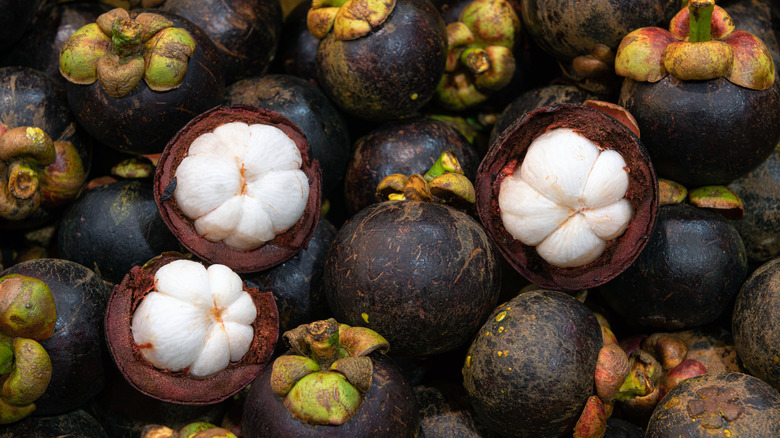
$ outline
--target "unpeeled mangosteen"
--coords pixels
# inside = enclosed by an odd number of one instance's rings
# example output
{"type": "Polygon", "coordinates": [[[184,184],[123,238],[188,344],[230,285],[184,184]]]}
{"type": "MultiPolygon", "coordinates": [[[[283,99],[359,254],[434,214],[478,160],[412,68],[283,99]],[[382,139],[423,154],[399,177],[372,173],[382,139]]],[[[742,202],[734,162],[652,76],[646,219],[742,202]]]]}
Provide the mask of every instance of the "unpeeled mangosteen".
{"type": "Polygon", "coordinates": [[[213,0],[192,2],[188,0],[163,0],[158,9],[183,17],[202,29],[215,44],[219,53],[225,76],[225,83],[229,84],[245,77],[265,74],[275,56],[280,39],[282,26],[282,4],[276,0],[213,0]]]}
{"type": "Polygon", "coordinates": [[[121,180],[86,190],[64,213],[57,230],[57,249],[59,257],[90,267],[102,278],[111,283],[116,284],[120,282],[133,266],[139,265],[166,251],[176,251],[180,249],[179,243],[162,220],[152,193],[152,185],[149,181],[133,180],[121,180]]]}
{"type": "Polygon", "coordinates": [[[49,355],[52,365],[52,378],[44,394],[36,400],[35,415],[44,416],[58,415],[78,408],[102,390],[106,376],[107,353],[105,348],[104,327],[103,321],[110,289],[93,271],[75,262],[60,259],[44,258],[19,263],[3,271],[2,275],[15,274],[36,278],[47,284],[54,298],[57,311],[57,319],[53,335],[41,343],[49,355]]]}
{"type": "Polygon", "coordinates": [[[677,436],[702,437],[710,436],[759,437],[779,436],[780,432],[780,394],[767,383],[751,375],[739,373],[709,373],[684,380],[661,401],[654,411],[646,430],[646,438],[677,436]]]}
{"type": "Polygon", "coordinates": [[[345,198],[347,211],[351,215],[368,206],[383,200],[376,193],[377,186],[384,178],[394,173],[400,173],[406,175],[417,173],[421,175],[427,171],[445,151],[450,150],[454,153],[464,171],[466,177],[473,181],[479,162],[477,149],[456,129],[445,122],[423,117],[411,117],[406,119],[384,123],[357,141],[352,151],[344,179],[345,198]]]}
{"type": "Polygon", "coordinates": [[[172,254],[164,254],[142,266],[133,267],[120,284],[114,287],[105,316],[108,345],[115,363],[128,382],[142,393],[164,401],[185,404],[212,404],[225,400],[251,382],[263,368],[270,358],[278,337],[279,323],[277,309],[271,293],[260,291],[244,283],[238,275],[225,265],[206,265],[172,254]]]}
{"type": "Polygon", "coordinates": [[[313,159],[319,162],[322,172],[323,196],[330,194],[342,183],[349,156],[351,146],[347,122],[330,100],[326,97],[318,86],[302,78],[287,74],[270,74],[260,77],[251,77],[230,85],[226,90],[225,105],[243,104],[260,106],[279,113],[287,118],[303,131],[310,146],[313,159]]]}
{"type": "Polygon", "coordinates": [[[467,343],[497,304],[501,283],[499,256],[482,226],[468,214],[447,205],[418,201],[388,201],[367,207],[350,218],[338,232],[326,258],[323,285],[330,307],[336,318],[350,324],[368,327],[378,332],[392,344],[394,353],[412,356],[427,356],[452,350],[467,343]]]}
{"type": "Polygon", "coordinates": [[[780,316],[778,312],[780,301],[780,289],[778,285],[780,258],[776,258],[763,265],[753,272],[741,288],[737,296],[735,305],[732,315],[732,330],[734,338],[734,344],[745,367],[751,374],[767,382],[780,392],[780,322],[780,316]]]}
{"type": "Polygon", "coordinates": [[[747,262],[744,245],[734,226],[720,214],[685,204],[673,204],[660,207],[655,228],[648,239],[646,248],[628,269],[601,288],[602,295],[609,306],[626,321],[643,326],[670,329],[690,328],[713,322],[728,308],[747,276],[747,262]]]}
{"type": "Polygon", "coordinates": [[[316,67],[318,81],[324,92],[344,111],[359,119],[377,121],[388,121],[410,115],[420,109],[432,98],[444,70],[447,53],[447,34],[442,17],[429,1],[422,0],[397,0],[390,2],[333,2],[340,6],[330,7],[324,3],[314,5],[308,15],[309,30],[321,40],[317,50],[316,67]],[[343,9],[336,18],[337,7],[343,9]]]}
{"type": "Polygon", "coordinates": [[[498,137],[481,163],[475,184],[477,205],[480,220],[510,264],[533,283],[545,288],[573,290],[590,288],[607,282],[628,267],[642,251],[653,226],[657,209],[657,184],[652,164],[641,142],[629,128],[614,118],[598,110],[580,105],[564,104],[540,108],[517,120],[498,137]]]}
{"type": "Polygon", "coordinates": [[[277,112],[251,105],[235,105],[228,107],[216,107],[196,117],[177,133],[160,156],[154,180],[154,195],[162,218],[181,243],[195,255],[210,263],[223,264],[240,273],[261,271],[285,261],[302,249],[313,233],[320,213],[321,191],[321,176],[318,162],[312,159],[309,144],[301,130],[292,122],[277,112]]]}
{"type": "Polygon", "coordinates": [[[83,409],[75,409],[59,415],[39,417],[35,416],[28,417],[11,425],[0,426],[0,438],[39,437],[77,437],[100,438],[109,438],[109,436],[98,421],[83,409]]]}
{"type": "Polygon", "coordinates": [[[284,436],[307,437],[355,437],[360,436],[415,437],[419,426],[419,418],[413,390],[394,361],[384,354],[388,348],[387,340],[372,330],[338,323],[333,319],[312,322],[285,333],[284,338],[290,350],[264,369],[251,386],[245,402],[242,423],[243,435],[249,437],[273,437],[284,436]]]}
{"type": "Polygon", "coordinates": [[[129,13],[118,7],[100,16],[96,22],[83,27],[77,31],[65,42],[60,53],[60,71],[68,81],[67,90],[68,102],[80,124],[91,135],[105,145],[127,153],[140,154],[159,153],[175,133],[195,116],[219,104],[224,90],[224,75],[218,52],[208,35],[186,19],[163,11],[138,9],[129,13]]]}
{"type": "Polygon", "coordinates": [[[478,332],[469,349],[463,367],[463,383],[476,412],[487,427],[503,436],[530,437],[559,437],[571,431],[587,401],[593,394],[597,358],[603,343],[601,329],[594,313],[575,298],[561,292],[539,289],[521,294],[496,308],[478,332]]]}

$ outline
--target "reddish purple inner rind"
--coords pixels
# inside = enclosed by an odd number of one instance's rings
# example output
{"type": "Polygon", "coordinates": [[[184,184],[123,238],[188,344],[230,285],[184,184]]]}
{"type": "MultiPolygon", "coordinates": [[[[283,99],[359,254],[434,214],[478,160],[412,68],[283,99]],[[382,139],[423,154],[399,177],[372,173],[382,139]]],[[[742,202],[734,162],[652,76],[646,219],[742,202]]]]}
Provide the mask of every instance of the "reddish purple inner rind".
{"type": "Polygon", "coordinates": [[[240,361],[231,364],[224,370],[209,378],[199,379],[188,377],[186,371],[172,372],[156,368],[144,358],[138,345],[134,342],[131,329],[132,315],[146,294],[154,289],[154,275],[161,266],[177,259],[177,257],[164,257],[148,270],[138,266],[133,267],[120,284],[115,287],[109,300],[106,316],[106,336],[111,354],[120,371],[130,384],[146,395],[163,401],[184,404],[212,404],[225,400],[253,381],[271,359],[279,333],[279,319],[276,304],[271,292],[261,292],[244,284],[244,290],[251,295],[257,309],[258,316],[253,324],[254,336],[250,349],[240,361]]]}
{"type": "Polygon", "coordinates": [[[154,195],[162,218],[174,234],[187,249],[205,261],[214,264],[223,264],[240,273],[255,272],[262,271],[285,261],[292,257],[306,245],[314,232],[319,218],[321,198],[321,179],[319,163],[312,159],[309,145],[302,131],[286,118],[277,112],[250,105],[237,105],[229,107],[216,107],[194,118],[174,136],[161,154],[154,180],[154,195]],[[240,251],[229,248],[221,242],[212,242],[199,235],[194,227],[194,223],[182,213],[173,196],[163,200],[162,195],[166,188],[173,182],[177,168],[188,153],[189,147],[196,138],[229,122],[243,122],[249,124],[262,124],[274,126],[280,129],[293,140],[299,149],[302,159],[302,170],[308,179],[310,188],[307,204],[302,217],[294,226],[257,249],[249,251],[240,251]]]}
{"type": "Polygon", "coordinates": [[[476,180],[477,207],[480,219],[509,263],[530,281],[544,288],[563,290],[576,290],[594,287],[609,281],[627,268],[644,248],[653,226],[658,208],[656,176],[647,153],[637,137],[625,126],[613,118],[595,109],[580,105],[555,105],[535,110],[513,124],[494,142],[480,166],[476,180]],[[552,129],[568,126],[604,149],[611,149],[621,153],[629,170],[629,186],[625,197],[633,207],[633,217],[625,233],[608,243],[604,252],[599,258],[587,265],[571,268],[557,268],[540,257],[534,247],[526,245],[512,237],[503,226],[498,205],[498,196],[501,183],[506,174],[511,174],[513,162],[519,168],[530,144],[540,135],[552,129]]]}

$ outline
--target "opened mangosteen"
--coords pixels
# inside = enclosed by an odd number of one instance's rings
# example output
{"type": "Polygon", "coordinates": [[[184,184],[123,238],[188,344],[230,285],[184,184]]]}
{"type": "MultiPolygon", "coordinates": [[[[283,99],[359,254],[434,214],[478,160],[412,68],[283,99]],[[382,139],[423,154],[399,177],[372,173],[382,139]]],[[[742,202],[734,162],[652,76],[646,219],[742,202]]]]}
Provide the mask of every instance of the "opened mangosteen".
{"type": "Polygon", "coordinates": [[[594,313],[586,306],[571,296],[560,292],[540,289],[520,294],[496,308],[478,332],[469,349],[463,367],[463,383],[475,410],[484,424],[493,431],[505,436],[524,437],[559,437],[571,432],[593,392],[597,360],[603,344],[601,328],[594,313]]]}
{"type": "Polygon", "coordinates": [[[468,214],[443,204],[411,200],[383,202],[369,206],[351,217],[338,232],[325,261],[323,285],[331,310],[337,319],[376,330],[392,344],[394,353],[411,356],[427,356],[453,350],[467,343],[497,304],[501,283],[499,256],[483,227],[468,214]]]}
{"type": "Polygon", "coordinates": [[[634,30],[623,39],[618,50],[615,65],[616,72],[625,78],[620,92],[619,103],[634,115],[643,134],[643,139],[659,175],[691,187],[728,183],[755,168],[769,156],[780,138],[780,87],[775,78],[775,64],[766,45],[753,34],[736,28],[730,16],[712,0],[691,2],[677,13],[666,30],[658,27],[645,27],[634,30]]]}
{"type": "Polygon", "coordinates": [[[709,373],[684,380],[668,394],[655,409],[646,430],[646,438],[677,436],[703,437],[708,436],[759,437],[779,436],[780,432],[780,394],[767,383],[750,375],[739,373],[709,373]]]}
{"type": "Polygon", "coordinates": [[[647,247],[625,271],[601,288],[602,295],[607,304],[626,321],[636,325],[666,329],[690,328],[713,322],[728,308],[747,276],[747,260],[743,243],[734,226],[720,214],[686,204],[671,204],[660,207],[655,228],[647,240],[647,247]]]}
{"type": "Polygon", "coordinates": [[[388,342],[375,331],[362,327],[354,327],[329,319],[300,326],[285,333],[284,339],[291,351],[277,358],[252,384],[245,403],[242,424],[243,435],[249,437],[273,437],[284,436],[307,437],[351,437],[375,435],[393,437],[415,437],[419,426],[419,418],[414,393],[400,369],[385,353],[389,347],[388,342]]]}
{"type": "Polygon", "coordinates": [[[279,323],[277,309],[271,293],[259,291],[243,282],[236,272],[223,265],[206,265],[172,254],[164,254],[143,266],[134,266],[121,283],[114,288],[105,317],[108,346],[116,364],[129,383],[144,394],[165,401],[186,404],[210,404],[222,401],[239,391],[253,380],[269,360],[278,337],[279,323]]]}
{"type": "Polygon", "coordinates": [[[0,174],[0,227],[34,227],[50,219],[54,210],[75,198],[85,182],[91,165],[91,144],[77,127],[76,121],[64,99],[64,92],[55,81],[39,71],[23,67],[0,67],[0,101],[4,103],[0,109],[0,159],[2,170],[0,174]]]}
{"type": "Polygon", "coordinates": [[[154,180],[154,194],[162,218],[183,245],[198,257],[210,263],[223,264],[238,272],[257,272],[276,265],[290,258],[304,247],[315,230],[320,213],[321,191],[321,176],[318,162],[312,159],[309,144],[305,136],[297,126],[277,112],[250,105],[237,105],[229,107],[216,107],[196,117],[177,133],[160,156],[154,180]]]}
{"type": "Polygon", "coordinates": [[[317,49],[316,68],[318,81],[324,92],[344,111],[360,120],[387,121],[410,115],[424,106],[433,96],[444,71],[447,54],[447,33],[443,18],[430,2],[422,0],[360,1],[331,0],[313,3],[307,19],[309,29],[314,36],[321,39],[317,49]]]}
{"type": "Polygon", "coordinates": [[[653,226],[657,210],[657,183],[651,162],[638,138],[627,126],[601,111],[581,105],[558,105],[537,109],[517,121],[495,140],[480,166],[476,181],[477,210],[481,221],[510,264],[533,283],[545,288],[571,290],[585,289],[607,282],[628,267],[642,251],[653,226]]]}
{"type": "Polygon", "coordinates": [[[217,50],[207,34],[187,20],[173,14],[157,10],[135,10],[131,12],[118,8],[99,16],[96,21],[79,29],[64,44],[60,53],[59,71],[68,81],[67,90],[68,102],[77,119],[89,134],[106,145],[124,152],[139,154],[159,153],[175,133],[194,116],[219,104],[224,90],[223,70],[217,50]]]}
{"type": "Polygon", "coordinates": [[[161,218],[153,196],[151,182],[138,180],[121,180],[88,189],[64,211],[57,230],[57,249],[59,257],[90,267],[102,278],[113,284],[118,284],[133,266],[139,265],[164,252],[180,250],[180,245],[161,218]]]}
{"type": "Polygon", "coordinates": [[[107,359],[105,344],[103,320],[110,291],[108,286],[89,269],[77,263],[61,259],[43,258],[18,263],[3,271],[2,276],[16,275],[36,279],[45,284],[51,292],[56,310],[56,322],[51,336],[39,342],[51,360],[51,380],[43,393],[35,402],[34,416],[49,416],[62,414],[78,408],[101,391],[105,383],[107,359]]]}

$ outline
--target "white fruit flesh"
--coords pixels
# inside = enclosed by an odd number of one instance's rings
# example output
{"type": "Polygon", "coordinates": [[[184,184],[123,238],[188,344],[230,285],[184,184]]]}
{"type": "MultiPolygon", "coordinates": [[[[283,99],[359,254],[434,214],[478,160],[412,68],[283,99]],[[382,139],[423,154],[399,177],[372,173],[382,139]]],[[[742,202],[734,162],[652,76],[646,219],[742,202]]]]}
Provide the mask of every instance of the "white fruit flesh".
{"type": "Polygon", "coordinates": [[[619,153],[613,150],[603,150],[585,137],[569,128],[557,128],[541,135],[532,142],[519,169],[504,179],[499,189],[499,208],[504,227],[514,238],[529,246],[535,246],[538,254],[549,263],[557,267],[568,268],[583,266],[594,261],[604,252],[607,242],[622,235],[630,222],[633,212],[631,205],[625,198],[629,182],[625,161],[619,153]]]}
{"type": "Polygon", "coordinates": [[[208,268],[197,262],[186,260],[177,260],[160,268],[155,275],[155,289],[145,296],[133,315],[131,325],[134,341],[147,361],[156,367],[174,372],[189,368],[189,374],[195,377],[208,377],[226,368],[230,363],[239,361],[249,350],[255,332],[251,325],[255,320],[257,311],[250,294],[243,290],[243,282],[237,274],[224,265],[212,265],[208,268]]]}
{"type": "Polygon", "coordinates": [[[308,179],[301,169],[302,159],[296,144],[279,128],[267,125],[232,122],[218,127],[212,132],[201,135],[191,145],[187,154],[176,170],[175,200],[184,215],[193,221],[196,231],[207,240],[224,244],[234,250],[247,251],[256,249],[293,226],[303,215],[309,195],[308,179]]]}

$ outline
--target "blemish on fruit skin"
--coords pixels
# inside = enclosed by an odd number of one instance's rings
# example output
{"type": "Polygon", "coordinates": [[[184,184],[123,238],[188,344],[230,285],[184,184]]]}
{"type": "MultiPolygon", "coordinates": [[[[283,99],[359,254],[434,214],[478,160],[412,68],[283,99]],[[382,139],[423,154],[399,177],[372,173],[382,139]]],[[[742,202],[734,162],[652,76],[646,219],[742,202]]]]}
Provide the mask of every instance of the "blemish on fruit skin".
{"type": "Polygon", "coordinates": [[[678,405],[679,405],[680,401],[680,398],[676,397],[674,397],[664,404],[664,409],[667,410],[673,408],[678,405]]]}
{"type": "Polygon", "coordinates": [[[497,351],[497,355],[500,357],[502,357],[503,353],[502,351],[497,351]]]}
{"type": "Polygon", "coordinates": [[[411,100],[415,100],[420,96],[416,93],[414,93],[410,96],[411,100]]]}
{"type": "Polygon", "coordinates": [[[472,356],[471,355],[467,355],[465,362],[465,366],[468,367],[472,366],[471,365],[472,356]]]}
{"type": "Polygon", "coordinates": [[[502,326],[501,325],[498,329],[498,333],[502,333],[504,331],[504,327],[502,326]]]}
{"type": "Polygon", "coordinates": [[[495,319],[498,322],[502,321],[506,316],[506,311],[501,311],[503,312],[498,313],[495,319]]]}
{"type": "Polygon", "coordinates": [[[724,430],[723,433],[724,437],[727,438],[731,438],[732,435],[730,431],[728,430],[724,430]]]}
{"type": "Polygon", "coordinates": [[[362,319],[367,323],[369,323],[369,315],[365,312],[361,314],[362,319]]]}

